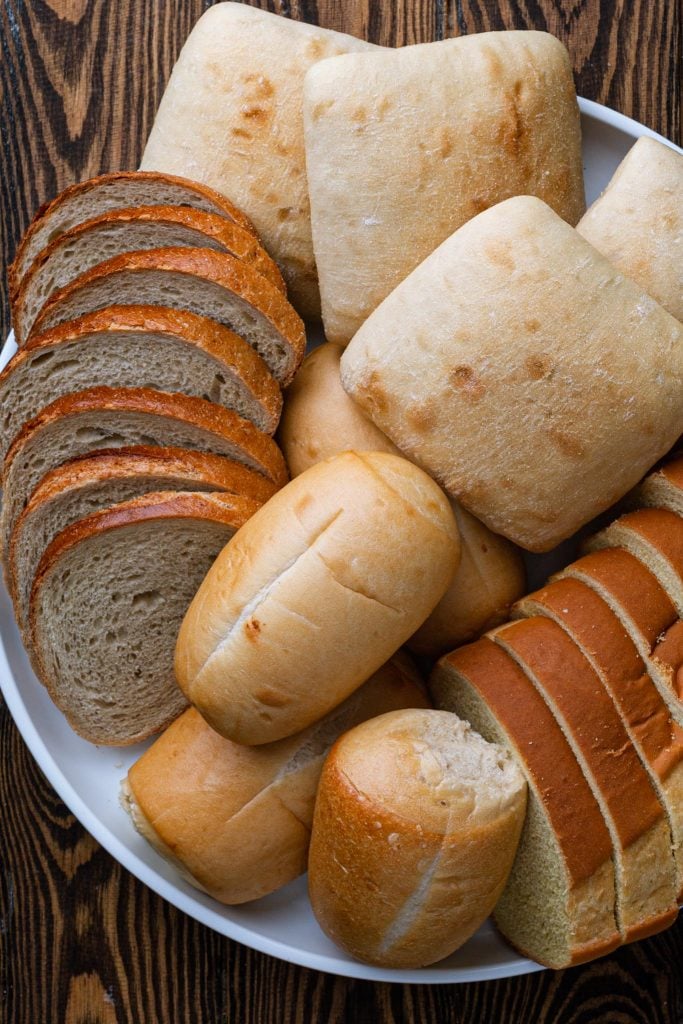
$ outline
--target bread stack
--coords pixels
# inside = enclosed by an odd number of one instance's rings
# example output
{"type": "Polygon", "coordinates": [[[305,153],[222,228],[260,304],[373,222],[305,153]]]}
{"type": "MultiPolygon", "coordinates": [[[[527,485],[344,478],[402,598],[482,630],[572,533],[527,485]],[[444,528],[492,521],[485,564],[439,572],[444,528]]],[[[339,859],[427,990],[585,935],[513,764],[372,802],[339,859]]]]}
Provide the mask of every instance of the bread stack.
{"type": "Polygon", "coordinates": [[[283,458],[272,437],[280,419],[283,386],[294,376],[304,351],[303,325],[286,299],[284,281],[248,219],[222,195],[194,182],[160,173],[112,173],[71,187],[38,212],[20,246],[10,276],[14,328],[19,351],[0,377],[3,424],[0,452],[3,458],[2,557],[17,616],[35,669],[76,731],[96,743],[130,744],[160,729],[178,715],[186,703],[173,678],[172,660],[177,628],[204,574],[227,539],[288,479],[283,458]]]}

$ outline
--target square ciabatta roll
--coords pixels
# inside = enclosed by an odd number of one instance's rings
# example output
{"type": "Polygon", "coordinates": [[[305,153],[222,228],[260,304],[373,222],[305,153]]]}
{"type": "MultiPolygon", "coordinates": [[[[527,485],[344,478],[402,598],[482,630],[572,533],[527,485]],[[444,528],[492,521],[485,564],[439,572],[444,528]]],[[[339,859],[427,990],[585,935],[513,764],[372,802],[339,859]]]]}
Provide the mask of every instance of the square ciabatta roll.
{"type": "Polygon", "coordinates": [[[490,528],[532,551],[547,551],[625,494],[683,433],[683,326],[631,281],[627,279],[544,203],[532,197],[515,197],[483,213],[459,229],[399,285],[360,329],[341,358],[343,387],[406,456],[428,471],[448,492],[490,528]]]}
{"type": "Polygon", "coordinates": [[[307,72],[304,93],[304,126],[314,248],[318,270],[326,339],[346,344],[370,313],[416,266],[461,225],[490,206],[517,194],[537,195],[573,225],[585,210],[579,113],[567,51],[559,41],[545,32],[520,31],[482,34],[391,50],[348,54],[319,62],[307,72]]]}

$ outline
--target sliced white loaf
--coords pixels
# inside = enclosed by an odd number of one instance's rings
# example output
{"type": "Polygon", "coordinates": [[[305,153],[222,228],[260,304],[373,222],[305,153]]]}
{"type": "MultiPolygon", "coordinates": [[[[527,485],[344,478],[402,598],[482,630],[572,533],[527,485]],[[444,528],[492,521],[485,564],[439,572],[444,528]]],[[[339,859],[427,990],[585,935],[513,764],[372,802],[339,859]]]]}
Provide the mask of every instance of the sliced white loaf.
{"type": "Polygon", "coordinates": [[[630,502],[635,507],[647,507],[664,508],[683,516],[683,458],[677,458],[664,465],[654,472],[648,475],[629,497],[630,502]]]}
{"type": "Polygon", "coordinates": [[[251,232],[219,215],[180,206],[153,206],[112,211],[77,225],[66,231],[40,252],[27,272],[12,304],[12,320],[17,342],[21,345],[29,334],[38,315],[52,294],[98,264],[123,253],[168,247],[203,247],[231,254],[251,266],[282,292],[286,288],[277,267],[251,232]]]}
{"type": "Polygon", "coordinates": [[[284,386],[293,378],[303,358],[305,347],[304,325],[281,292],[252,268],[229,254],[194,248],[165,248],[121,255],[98,265],[53,295],[43,308],[33,330],[38,333],[63,322],[114,305],[153,305],[188,311],[212,319],[234,331],[257,351],[280,384],[284,386]]]}
{"type": "Polygon", "coordinates": [[[278,424],[282,401],[280,389],[260,357],[243,340],[221,325],[194,314],[157,307],[114,307],[67,322],[31,338],[25,347],[17,352],[0,376],[0,406],[2,410],[0,452],[2,459],[21,428],[47,405],[65,394],[100,386],[135,388],[143,387],[204,398],[234,411],[270,435],[278,424]]]}
{"type": "Polygon", "coordinates": [[[117,505],[72,524],[55,538],[41,559],[32,589],[30,619],[31,647],[35,665],[52,698],[77,733],[92,742],[107,745],[132,744],[162,729],[187,706],[173,676],[173,651],[180,621],[201,580],[225,543],[258,508],[252,500],[232,495],[160,492],[117,505]]]}

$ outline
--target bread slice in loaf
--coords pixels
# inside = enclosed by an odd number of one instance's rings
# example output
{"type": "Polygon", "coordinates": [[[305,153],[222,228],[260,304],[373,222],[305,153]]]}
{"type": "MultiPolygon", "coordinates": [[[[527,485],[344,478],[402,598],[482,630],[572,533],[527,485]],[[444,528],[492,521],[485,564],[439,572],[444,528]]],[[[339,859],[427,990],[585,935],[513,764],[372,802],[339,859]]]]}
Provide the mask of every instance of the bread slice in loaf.
{"type": "Polygon", "coordinates": [[[683,730],[673,722],[666,704],[649,676],[644,662],[621,622],[598,593],[579,580],[568,577],[554,582],[518,601],[513,608],[514,617],[545,615],[564,629],[584,654],[616,705],[635,749],[648,773],[667,814],[677,869],[677,886],[679,899],[683,898],[683,730]]]}
{"type": "Polygon", "coordinates": [[[629,495],[629,502],[634,508],[647,507],[664,508],[683,516],[683,458],[677,458],[647,476],[637,488],[629,495]]]}
{"type": "Polygon", "coordinates": [[[147,387],[160,391],[178,392],[203,398],[233,410],[265,432],[272,434],[279,420],[283,399],[278,385],[259,356],[243,340],[224,327],[194,314],[156,307],[132,306],[91,313],[35,336],[16,354],[0,376],[0,454],[3,458],[19,430],[45,406],[65,394],[98,386],[147,387]]]}
{"type": "Polygon", "coordinates": [[[39,481],[49,470],[78,456],[104,449],[142,445],[187,448],[226,456],[260,473],[279,487],[287,480],[283,456],[272,439],[235,414],[203,399],[142,389],[93,388],[86,391],[64,396],[51,404],[24,427],[11,446],[4,463],[2,514],[0,520],[3,556],[7,559],[9,539],[17,519],[39,481]]]}
{"type": "Polygon", "coordinates": [[[179,624],[200,582],[221,548],[258,507],[253,500],[233,495],[180,492],[159,492],[116,505],[73,524],[55,538],[41,558],[31,594],[30,633],[35,665],[54,702],[77,733],[92,742],[109,745],[132,744],[160,730],[181,712],[187,704],[174,679],[173,652],[179,624]]]}
{"type": "Polygon", "coordinates": [[[143,205],[182,205],[220,215],[255,235],[255,230],[248,217],[233,205],[224,195],[213,189],[190,179],[152,171],[108,173],[70,186],[54,199],[39,208],[20,244],[9,273],[11,294],[16,294],[24,275],[38,254],[51,242],[73,226],[112,210],[143,205]]]}
{"type": "Polygon", "coordinates": [[[251,266],[284,294],[285,286],[279,271],[253,234],[221,216],[180,206],[152,206],[112,211],[73,227],[61,235],[40,252],[27,272],[12,304],[12,319],[17,343],[22,344],[45,303],[52,294],[83,273],[104,261],[120,254],[165,247],[203,247],[233,255],[251,266]]]}
{"type": "Polygon", "coordinates": [[[549,707],[572,748],[601,809],[611,836],[615,853],[617,922],[625,942],[641,939],[668,927],[677,915],[677,884],[668,823],[662,804],[630,741],[622,720],[612,700],[583,654],[559,625],[548,618],[535,617],[501,626],[489,634],[518,664],[537,688],[549,707]]]}
{"type": "Polygon", "coordinates": [[[234,331],[255,348],[279,383],[284,386],[293,378],[303,358],[305,347],[304,325],[282,293],[251,267],[230,255],[197,248],[163,248],[121,255],[98,265],[55,293],[45,305],[33,328],[38,333],[67,320],[113,305],[136,305],[142,303],[189,311],[213,319],[234,331]]]}
{"type": "Polygon", "coordinates": [[[527,816],[508,883],[493,913],[497,926],[517,950],[543,964],[560,969],[609,953],[621,942],[615,919],[615,890],[612,842],[597,802],[566,739],[542,697],[511,657],[487,637],[445,656],[438,662],[429,684],[436,706],[455,712],[486,739],[504,746],[515,757],[528,782],[527,816]]]}
{"type": "Polygon", "coordinates": [[[678,672],[683,663],[683,628],[673,603],[652,573],[634,556],[623,548],[605,548],[579,559],[557,574],[553,579],[574,578],[579,579],[598,593],[613,611],[629,635],[676,723],[683,726],[683,673],[678,672]]]}
{"type": "Polygon", "coordinates": [[[16,524],[11,536],[8,563],[8,573],[17,619],[21,627],[25,627],[32,581],[40,558],[54,537],[73,522],[116,503],[156,491],[222,491],[250,498],[260,507],[277,489],[270,481],[239,463],[210,453],[172,448],[143,447],[120,449],[73,460],[55,468],[42,479],[16,524]]]}
{"type": "Polygon", "coordinates": [[[630,552],[650,570],[667,593],[676,607],[679,616],[683,616],[683,518],[673,511],[660,508],[643,508],[626,514],[586,541],[584,550],[591,551],[620,546],[630,552]]]}

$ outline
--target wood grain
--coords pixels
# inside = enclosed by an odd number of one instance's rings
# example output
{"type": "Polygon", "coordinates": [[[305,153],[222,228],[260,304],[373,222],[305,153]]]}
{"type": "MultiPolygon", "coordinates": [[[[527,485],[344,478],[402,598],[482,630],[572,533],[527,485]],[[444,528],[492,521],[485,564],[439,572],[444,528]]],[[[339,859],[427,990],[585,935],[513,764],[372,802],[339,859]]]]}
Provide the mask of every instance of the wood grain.
{"type": "MultiPolygon", "coordinates": [[[[336,978],[284,964],[221,938],[170,907],[121,869],[76,822],[44,779],[23,744],[3,704],[0,719],[0,1024],[303,1024],[352,1021],[356,1024],[549,1024],[611,1022],[622,1024],[683,1024],[683,925],[586,967],[477,985],[435,987],[376,985],[336,978]]],[[[108,169],[136,167],[159,98],[184,38],[207,4],[197,0],[2,0],[0,7],[0,161],[0,249],[5,266],[36,207],[68,183],[108,169]]],[[[269,0],[257,6],[394,46],[482,30],[532,27],[555,32],[570,49],[580,93],[617,108],[681,143],[681,8],[669,0],[365,0],[269,0]]],[[[3,280],[1,334],[9,327],[3,280]]]]}

